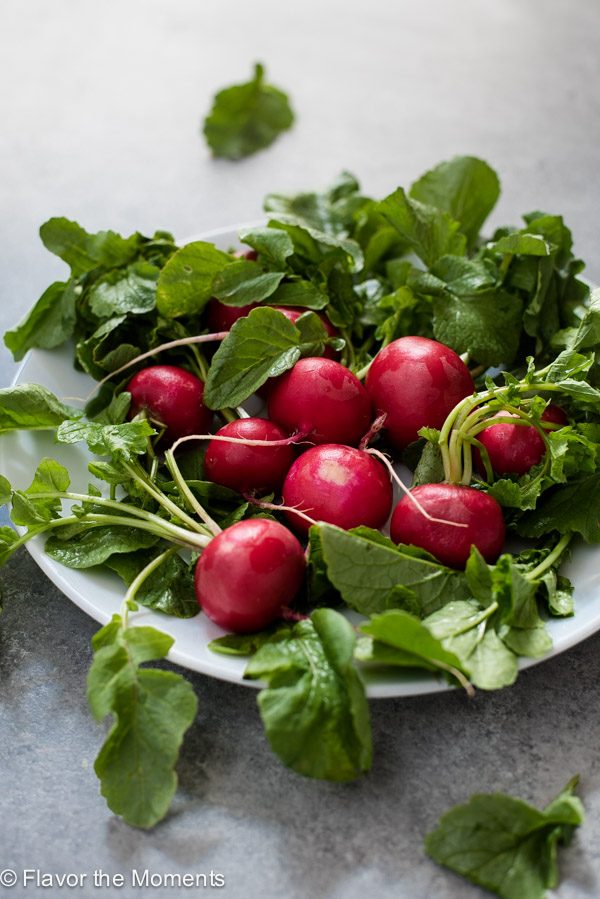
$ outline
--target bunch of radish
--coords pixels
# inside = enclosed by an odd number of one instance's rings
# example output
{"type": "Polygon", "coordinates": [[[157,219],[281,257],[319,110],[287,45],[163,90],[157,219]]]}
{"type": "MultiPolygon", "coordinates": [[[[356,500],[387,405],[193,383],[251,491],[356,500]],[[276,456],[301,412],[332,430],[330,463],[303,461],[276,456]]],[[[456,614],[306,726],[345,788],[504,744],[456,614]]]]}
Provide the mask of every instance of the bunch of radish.
{"type": "MultiPolygon", "coordinates": [[[[216,533],[197,562],[195,580],[197,598],[204,612],[221,627],[237,632],[255,632],[281,617],[299,592],[304,578],[305,553],[298,537],[305,538],[312,523],[325,522],[347,529],[363,525],[380,530],[389,522],[391,540],[425,549],[446,566],[463,568],[474,545],[488,562],[494,562],[502,550],[506,531],[501,506],[485,490],[484,478],[524,473],[540,462],[546,451],[544,426],[555,428],[567,423],[563,409],[549,405],[536,425],[519,409],[491,417],[464,361],[449,347],[425,337],[405,336],[390,343],[378,352],[368,369],[364,385],[327,347],[323,356],[302,358],[290,370],[269,382],[266,417],[241,417],[210,433],[214,414],[203,405],[203,382],[187,370],[169,365],[152,365],[138,372],[125,387],[132,397],[130,416],[147,415],[161,430],[159,449],[171,445],[170,459],[182,441],[208,440],[204,460],[205,478],[236,491],[265,508],[281,510],[290,529],[270,517],[246,519],[216,533]],[[420,428],[438,428],[446,481],[408,488],[393,510],[392,480],[399,480],[386,456],[368,444],[380,428],[384,439],[393,451],[401,451],[419,438],[420,428]],[[472,486],[474,468],[481,475],[476,486],[472,486]]],[[[257,304],[234,308],[212,300],[206,319],[218,339],[257,304]]],[[[293,322],[306,310],[276,307],[293,322]]],[[[320,316],[329,336],[338,335],[329,320],[320,316]]]]}

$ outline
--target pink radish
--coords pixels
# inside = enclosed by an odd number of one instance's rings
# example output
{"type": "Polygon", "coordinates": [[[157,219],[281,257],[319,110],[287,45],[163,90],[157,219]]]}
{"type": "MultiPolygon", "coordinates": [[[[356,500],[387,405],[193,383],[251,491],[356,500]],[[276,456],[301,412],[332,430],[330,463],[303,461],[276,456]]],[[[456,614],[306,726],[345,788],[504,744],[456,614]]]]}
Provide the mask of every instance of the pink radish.
{"type": "Polygon", "coordinates": [[[410,496],[403,497],[395,508],[391,518],[390,533],[392,541],[416,546],[428,551],[444,564],[453,568],[464,568],[473,544],[488,562],[494,562],[502,551],[505,534],[505,526],[501,507],[494,498],[472,487],[440,483],[422,485],[412,488],[410,492],[428,514],[438,519],[445,519],[448,523],[427,519],[411,500],[410,496]],[[462,527],[453,526],[451,522],[467,525],[462,527]]]}
{"type": "Polygon", "coordinates": [[[277,425],[267,419],[257,418],[247,418],[228,423],[217,432],[218,437],[225,437],[241,438],[239,443],[212,440],[208,445],[204,461],[205,474],[211,481],[242,493],[252,492],[262,494],[278,491],[281,486],[294,457],[293,440],[277,425]],[[255,441],[276,441],[280,444],[272,447],[244,444],[242,440],[255,441]]]}
{"type": "Polygon", "coordinates": [[[213,538],[201,555],[195,570],[195,590],[198,601],[206,615],[223,628],[238,633],[251,632],[261,630],[280,617],[284,609],[291,603],[301,586],[305,569],[305,556],[299,541],[287,528],[275,521],[266,519],[249,519],[234,524],[213,538]]]}
{"type": "Polygon", "coordinates": [[[166,428],[166,440],[171,443],[181,437],[197,433],[203,433],[209,429],[212,421],[213,413],[204,406],[203,401],[204,386],[201,380],[186,370],[175,366],[167,365],[154,365],[135,373],[125,389],[133,396],[129,415],[131,419],[142,410],[146,411],[150,420],[166,428]]]}
{"type": "MultiPolygon", "coordinates": [[[[368,453],[344,445],[326,444],[311,448],[294,461],[288,473],[283,486],[282,493],[284,504],[305,512],[313,519],[330,523],[345,529],[363,525],[378,529],[384,525],[390,513],[392,502],[392,488],[388,474],[384,466],[368,453]]],[[[310,523],[289,510],[286,516],[296,531],[302,534],[307,534],[310,523]]]]}
{"type": "MultiPolygon", "coordinates": [[[[500,422],[487,427],[478,433],[477,438],[487,451],[492,469],[496,475],[514,474],[523,475],[540,462],[547,450],[544,441],[538,430],[533,426],[500,422]]],[[[564,409],[551,404],[542,412],[541,421],[563,426],[568,422],[564,409]]],[[[484,477],[486,473],[480,453],[476,451],[474,455],[477,468],[484,477]]],[[[520,418],[516,414],[509,413],[501,413],[503,418],[520,418]]]]}
{"type": "Polygon", "coordinates": [[[377,412],[386,413],[385,427],[392,445],[401,450],[418,438],[418,430],[424,426],[441,428],[448,414],[457,403],[474,391],[474,384],[468,368],[454,351],[442,344],[424,337],[408,336],[395,340],[377,354],[370,367],[367,377],[366,386],[377,412]]]}
{"type": "Polygon", "coordinates": [[[353,373],[336,361],[319,357],[307,357],[299,360],[292,369],[277,378],[269,393],[268,405],[269,417],[290,432],[305,432],[311,441],[318,444],[333,443],[356,445],[369,427],[371,418],[371,403],[368,393],[353,373]]]}

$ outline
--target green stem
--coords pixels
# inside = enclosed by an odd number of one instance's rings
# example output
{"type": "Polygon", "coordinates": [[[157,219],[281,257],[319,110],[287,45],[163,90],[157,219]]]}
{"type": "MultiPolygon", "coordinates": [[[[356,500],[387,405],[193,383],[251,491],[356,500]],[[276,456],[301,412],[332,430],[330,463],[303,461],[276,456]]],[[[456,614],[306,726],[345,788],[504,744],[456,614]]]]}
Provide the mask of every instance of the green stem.
{"type": "Polygon", "coordinates": [[[529,572],[525,574],[525,578],[529,580],[535,580],[546,570],[552,567],[556,561],[563,553],[573,537],[573,533],[569,533],[562,536],[554,548],[542,562],[529,572]]]}
{"type": "Polygon", "coordinates": [[[145,472],[141,469],[138,471],[132,466],[127,463],[123,463],[126,470],[135,481],[164,508],[194,531],[203,534],[205,533],[205,528],[192,518],[175,503],[149,481],[145,472]]]}
{"type": "Polygon", "coordinates": [[[123,622],[123,626],[126,627],[129,611],[134,609],[134,605],[135,597],[141,586],[152,573],[166,561],[179,551],[178,546],[169,548],[149,562],[138,574],[129,586],[123,599],[120,612],[123,622]]]}
{"type": "Polygon", "coordinates": [[[172,450],[168,450],[165,454],[165,460],[167,467],[172,475],[179,492],[182,497],[188,504],[192,511],[196,513],[207,526],[213,535],[219,534],[222,530],[197,499],[187,484],[177,464],[172,450]]]}

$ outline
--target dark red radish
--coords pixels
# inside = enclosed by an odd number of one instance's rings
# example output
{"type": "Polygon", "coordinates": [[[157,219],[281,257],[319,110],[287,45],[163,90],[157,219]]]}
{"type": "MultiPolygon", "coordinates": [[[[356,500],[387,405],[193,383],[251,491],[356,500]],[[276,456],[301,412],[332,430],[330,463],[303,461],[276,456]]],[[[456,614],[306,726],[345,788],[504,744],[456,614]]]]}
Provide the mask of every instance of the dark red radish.
{"type": "Polygon", "coordinates": [[[256,261],[258,257],[257,250],[251,249],[246,251],[240,250],[235,252],[234,256],[239,259],[243,259],[249,261],[256,261]]]}
{"type": "Polygon", "coordinates": [[[354,374],[338,362],[322,357],[307,357],[299,360],[292,369],[277,378],[269,391],[268,405],[269,417],[291,433],[300,432],[307,434],[307,439],[317,444],[334,443],[356,445],[369,427],[372,413],[371,401],[366,390],[354,374]]]}
{"type": "Polygon", "coordinates": [[[441,483],[420,485],[411,489],[410,494],[403,497],[393,511],[390,527],[390,536],[394,542],[417,546],[429,552],[445,565],[454,568],[464,568],[473,544],[488,562],[493,563],[502,551],[505,535],[505,525],[501,508],[494,498],[472,487],[441,483]],[[412,500],[411,495],[430,517],[442,520],[433,521],[426,517],[412,500]],[[456,524],[467,525],[460,528],[456,524]]]}
{"type": "Polygon", "coordinates": [[[237,320],[246,316],[255,308],[261,304],[256,303],[250,304],[240,307],[228,306],[216,299],[212,299],[207,306],[206,320],[209,331],[216,332],[229,331],[233,325],[237,320]]]}
{"type": "MultiPolygon", "coordinates": [[[[213,440],[208,444],[204,461],[205,474],[211,481],[242,493],[252,492],[260,494],[275,492],[279,490],[294,458],[294,449],[292,443],[270,447],[213,440]]],[[[281,441],[288,439],[288,434],[280,427],[267,419],[259,418],[245,418],[225,424],[215,435],[239,438],[243,440],[281,441]]]]}
{"type": "Polygon", "coordinates": [[[367,374],[366,386],[377,412],[387,414],[385,425],[391,443],[399,450],[418,439],[418,430],[424,426],[441,428],[448,414],[458,402],[474,392],[474,383],[468,368],[455,352],[439,342],[424,337],[408,336],[397,339],[384,348],[375,357],[367,374]]]}
{"type": "Polygon", "coordinates": [[[166,428],[165,439],[171,443],[182,437],[198,433],[204,433],[211,427],[213,412],[205,407],[203,403],[204,386],[201,380],[186,370],[172,365],[154,365],[135,373],[126,388],[133,398],[128,417],[132,418],[144,409],[150,420],[166,428]]]}
{"type": "Polygon", "coordinates": [[[205,614],[223,628],[238,633],[243,633],[261,630],[280,617],[284,609],[291,603],[301,586],[306,564],[303,549],[296,537],[285,527],[276,521],[265,519],[248,519],[237,523],[218,534],[203,551],[195,569],[195,590],[197,599],[205,614]]]}
{"type": "MultiPolygon", "coordinates": [[[[496,424],[491,424],[479,433],[477,437],[487,451],[492,469],[497,476],[510,474],[523,475],[540,462],[546,451],[544,440],[537,429],[533,426],[500,422],[496,424]]],[[[551,404],[542,412],[541,421],[565,426],[567,417],[563,409],[551,404]]],[[[477,469],[484,477],[486,473],[480,452],[476,449],[474,456],[477,469]]],[[[520,418],[515,413],[501,413],[503,418],[520,418]]]]}
{"type": "MultiPolygon", "coordinates": [[[[347,446],[332,444],[324,444],[308,450],[295,460],[288,473],[282,489],[283,502],[287,506],[296,507],[317,521],[324,521],[346,529],[363,525],[378,529],[384,525],[390,513],[392,504],[392,488],[389,476],[383,465],[366,452],[347,446]]],[[[292,512],[286,512],[286,516],[296,531],[306,535],[310,526],[309,522],[292,512]]]]}

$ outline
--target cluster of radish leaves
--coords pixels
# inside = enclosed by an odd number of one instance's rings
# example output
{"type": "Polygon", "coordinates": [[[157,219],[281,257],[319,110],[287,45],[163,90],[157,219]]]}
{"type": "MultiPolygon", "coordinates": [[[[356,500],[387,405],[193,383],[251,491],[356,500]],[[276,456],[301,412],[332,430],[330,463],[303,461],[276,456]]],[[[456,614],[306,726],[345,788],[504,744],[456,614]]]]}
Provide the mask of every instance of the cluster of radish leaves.
{"type": "MultiPolygon", "coordinates": [[[[572,615],[571,586],[557,571],[574,533],[593,543],[600,539],[592,511],[600,498],[600,398],[594,350],[600,342],[600,301],[577,276],[583,264],[572,256],[570,233],[559,216],[530,213],[521,229],[502,229],[485,241],[478,234],[499,193],[498,178],[485,162],[462,156],[425,173],[407,192],[399,188],[381,202],[362,196],[355,178],[345,173],[326,193],[267,197],[268,225],[240,236],[258,258],[241,260],[201,240],[178,249],[168,233],[124,238],[110,231],[92,235],[65,219],[52,219],[40,229],[43,242],[72,268],[69,280],[52,284],[26,319],[4,338],[17,359],[33,346],[51,348],[73,338],[76,366],[105,383],[83,418],[38,384],[1,390],[0,429],[55,428],[59,442],[85,441],[97,458],[88,468],[104,485],[70,497],[68,473],[56,461],[43,460],[28,491],[12,491],[4,478],[0,483],[1,500],[13,499],[13,522],[29,529],[23,538],[7,527],[0,532],[0,562],[31,536],[51,530],[46,551],[70,567],[108,566],[129,586],[121,613],[95,637],[89,699],[98,718],[111,712],[116,718],[96,765],[109,806],[131,823],[149,827],[164,815],[175,787],[173,769],[178,746],[194,712],[183,677],[164,671],[150,672],[139,664],[165,657],[170,640],[152,629],[129,627],[128,615],[138,602],[181,617],[197,613],[190,571],[207,535],[192,514],[175,476],[148,449],[154,432],[146,421],[126,422],[129,398],[121,389],[137,367],[119,371],[141,353],[175,341],[167,361],[190,368],[204,380],[206,405],[227,415],[266,382],[331,343],[349,368],[362,377],[376,351],[398,337],[411,333],[436,338],[469,357],[490,415],[514,407],[537,422],[549,397],[568,408],[571,425],[546,434],[547,457],[527,475],[483,483],[505,508],[509,524],[522,536],[539,538],[535,548],[503,556],[491,566],[474,550],[463,573],[446,568],[425,552],[400,545],[365,527],[346,532],[327,524],[312,528],[306,591],[298,603],[308,616],[257,635],[224,637],[212,645],[218,651],[251,656],[245,676],[266,681],[258,702],[271,746],[285,763],[306,776],[351,780],[371,766],[371,743],[368,710],[359,669],[372,666],[420,667],[470,686],[493,689],[515,681],[518,656],[540,657],[551,647],[542,615],[572,615]],[[261,305],[236,323],[214,353],[186,340],[203,333],[202,313],[213,296],[228,306],[261,305]],[[125,781],[132,749],[148,751],[137,773],[144,781],[125,781]],[[357,630],[334,608],[343,604],[368,618],[357,630]],[[294,325],[271,306],[299,306],[308,311],[294,325]],[[174,712],[156,732],[156,720],[172,688],[174,712]],[[314,312],[326,313],[341,337],[329,338],[314,312]],[[130,699],[143,694],[147,719],[130,699]],[[507,369],[493,379],[485,374],[491,365],[507,369]],[[76,503],[62,520],[63,499],[76,503]]],[[[190,452],[178,462],[188,488],[220,527],[257,513],[243,497],[203,480],[200,454],[190,452]]],[[[447,466],[465,464],[450,453],[449,434],[425,429],[422,440],[407,451],[418,482],[443,480],[447,466]]]]}

